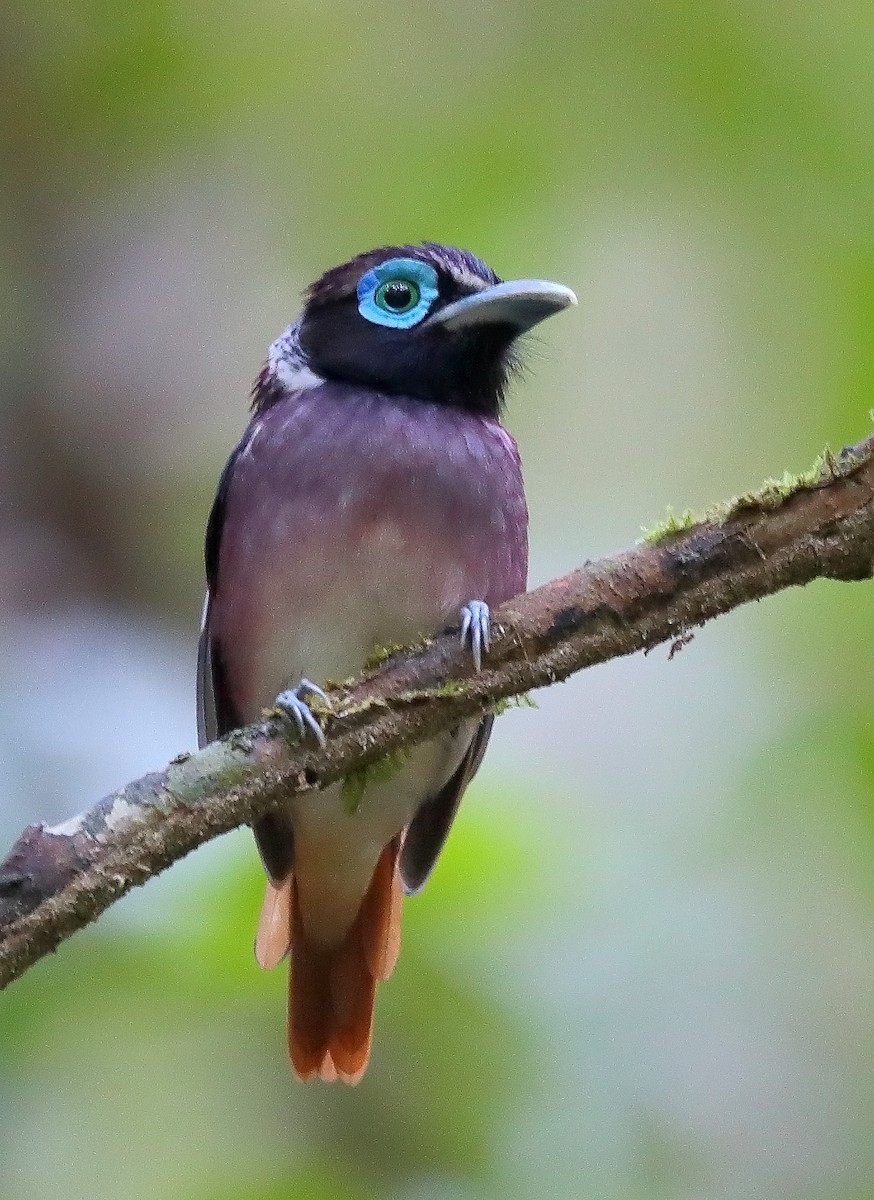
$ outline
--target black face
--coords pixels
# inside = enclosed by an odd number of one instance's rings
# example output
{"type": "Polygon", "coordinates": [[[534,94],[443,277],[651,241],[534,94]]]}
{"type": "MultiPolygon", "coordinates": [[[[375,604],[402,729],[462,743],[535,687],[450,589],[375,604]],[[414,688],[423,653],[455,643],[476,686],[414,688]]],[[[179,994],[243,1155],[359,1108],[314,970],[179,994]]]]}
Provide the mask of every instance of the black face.
{"type": "Polygon", "coordinates": [[[497,415],[514,359],[511,346],[519,330],[511,324],[485,323],[453,331],[431,319],[449,304],[501,282],[487,266],[470,253],[426,242],[423,246],[387,247],[372,251],[328,272],[311,288],[299,328],[300,345],[312,370],[325,378],[361,384],[394,394],[402,394],[487,415],[497,415]]]}

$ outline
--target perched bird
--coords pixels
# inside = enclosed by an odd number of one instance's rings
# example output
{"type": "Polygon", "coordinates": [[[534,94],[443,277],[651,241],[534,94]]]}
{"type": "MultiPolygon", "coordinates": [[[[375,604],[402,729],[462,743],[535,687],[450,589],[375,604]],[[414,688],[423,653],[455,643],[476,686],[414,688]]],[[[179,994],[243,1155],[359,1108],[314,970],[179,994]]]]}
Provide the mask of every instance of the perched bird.
{"type": "MultiPolygon", "coordinates": [[[[307,702],[326,678],[343,679],[360,669],[376,647],[411,641],[458,624],[477,661],[488,646],[490,609],[526,589],[527,513],[517,447],[498,421],[519,335],[576,300],[569,288],[539,280],[503,282],[472,253],[432,243],[374,249],[324,274],[308,291],[302,316],[273,343],[253,390],[251,422],[222,472],[205,537],[207,587],[197,672],[200,744],[253,720],[277,700],[297,722],[302,735],[324,738],[307,702]]],[[[398,954],[402,895],[419,891],[435,864],[465,789],[481,762],[493,723],[489,716],[473,720],[416,748],[392,776],[369,784],[353,812],[339,786],[297,797],[255,824],[254,833],[269,882],[254,947],[261,966],[275,966],[291,951],[287,1049],[297,1076],[358,1082],[369,1058],[376,983],[390,976],[398,954]]]]}

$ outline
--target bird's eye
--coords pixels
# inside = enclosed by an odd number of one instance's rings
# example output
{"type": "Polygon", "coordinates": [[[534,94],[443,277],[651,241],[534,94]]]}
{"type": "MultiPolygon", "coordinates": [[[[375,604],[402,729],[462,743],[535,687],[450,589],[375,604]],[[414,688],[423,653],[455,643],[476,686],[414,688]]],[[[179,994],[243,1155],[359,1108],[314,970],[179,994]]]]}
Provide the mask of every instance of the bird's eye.
{"type": "Polygon", "coordinates": [[[420,298],[420,292],[418,287],[413,281],[398,279],[385,282],[377,288],[374,294],[374,301],[378,307],[393,313],[406,313],[416,306],[420,298]]]}
{"type": "Polygon", "coordinates": [[[357,290],[359,313],[372,323],[399,329],[409,328],[424,320],[438,296],[438,283],[436,270],[422,260],[399,258],[384,262],[366,273],[359,282],[357,290]]]}

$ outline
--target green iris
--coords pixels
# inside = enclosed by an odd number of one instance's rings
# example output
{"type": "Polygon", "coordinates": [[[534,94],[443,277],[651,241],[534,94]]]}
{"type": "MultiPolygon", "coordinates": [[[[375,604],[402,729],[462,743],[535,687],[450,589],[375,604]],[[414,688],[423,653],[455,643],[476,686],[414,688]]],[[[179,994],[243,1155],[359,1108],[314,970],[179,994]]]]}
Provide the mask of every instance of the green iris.
{"type": "Polygon", "coordinates": [[[389,279],[380,285],[376,290],[373,297],[375,304],[383,311],[394,314],[404,314],[409,312],[417,306],[420,300],[421,294],[419,286],[411,280],[405,278],[389,279]]]}

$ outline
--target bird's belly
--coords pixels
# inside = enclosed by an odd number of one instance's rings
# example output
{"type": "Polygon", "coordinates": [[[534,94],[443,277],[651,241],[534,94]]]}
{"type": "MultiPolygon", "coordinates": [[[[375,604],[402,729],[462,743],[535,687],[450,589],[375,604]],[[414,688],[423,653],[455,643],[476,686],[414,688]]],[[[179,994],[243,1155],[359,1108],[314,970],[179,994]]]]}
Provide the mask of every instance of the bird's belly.
{"type": "MultiPolygon", "coordinates": [[[[269,706],[280,691],[305,677],[317,683],[343,679],[357,672],[377,647],[409,643],[458,619],[460,607],[475,596],[466,594],[471,574],[445,547],[426,549],[425,540],[399,521],[385,519],[347,533],[333,555],[313,553],[302,576],[293,562],[277,563],[266,576],[265,633],[258,652],[253,700],[257,708],[269,706]]],[[[396,771],[371,773],[360,796],[352,783],[294,797],[288,806],[294,833],[294,870],[303,923],[311,939],[329,945],[343,938],[356,914],[383,847],[411,821],[422,801],[440,789],[459,766],[477,724],[469,721],[458,731],[448,732],[414,748],[396,771]]]]}
{"type": "Polygon", "coordinates": [[[444,734],[414,749],[395,773],[368,781],[362,795],[348,785],[335,785],[321,792],[294,797],[290,809],[295,837],[295,874],[304,926],[315,940],[332,945],[344,936],[369,885],[377,860],[385,845],[410,822],[423,797],[433,792],[435,780],[447,780],[459,765],[473,731],[471,722],[460,730],[444,734]]]}
{"type": "Polygon", "coordinates": [[[344,536],[342,544],[326,554],[324,545],[314,549],[301,572],[301,557],[274,564],[264,578],[260,609],[263,635],[257,639],[250,711],[269,705],[282,689],[295,685],[303,676],[317,683],[340,681],[359,671],[373,652],[395,644],[408,644],[459,620],[461,607],[471,599],[481,598],[469,567],[447,546],[426,546],[425,539],[399,521],[386,519],[344,536]]]}

